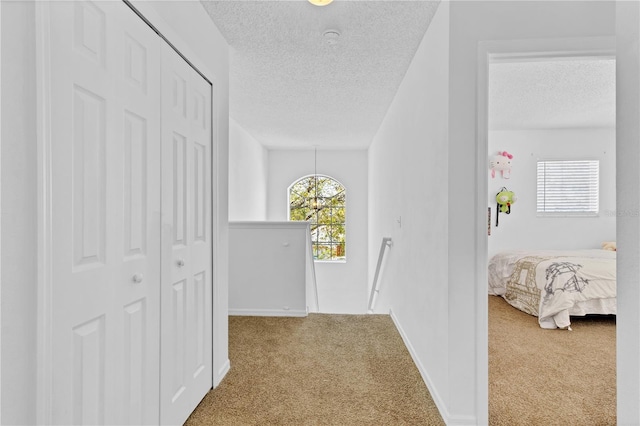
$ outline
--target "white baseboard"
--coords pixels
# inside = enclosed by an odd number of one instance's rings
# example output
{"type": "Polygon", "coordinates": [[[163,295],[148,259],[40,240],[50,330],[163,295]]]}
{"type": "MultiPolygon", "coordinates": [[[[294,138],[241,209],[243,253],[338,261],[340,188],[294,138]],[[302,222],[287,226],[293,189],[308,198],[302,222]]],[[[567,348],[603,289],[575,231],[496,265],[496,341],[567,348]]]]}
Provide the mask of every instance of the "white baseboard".
{"type": "Polygon", "coordinates": [[[230,308],[228,312],[229,316],[262,316],[285,317],[304,317],[308,316],[307,311],[305,310],[263,309],[232,309],[230,308]]]}
{"type": "Polygon", "coordinates": [[[451,423],[452,419],[449,417],[445,402],[435,388],[431,379],[418,357],[415,350],[412,345],[397,318],[390,308],[389,314],[393,321],[406,346],[426,385],[446,425],[461,425],[464,423],[451,423]]]}
{"type": "Polygon", "coordinates": [[[217,375],[214,379],[213,387],[216,388],[222,381],[230,369],[230,361],[228,358],[223,365],[218,371],[217,375]]]}
{"type": "Polygon", "coordinates": [[[477,425],[476,418],[472,416],[450,416],[447,422],[445,423],[449,426],[475,426],[477,425]]]}

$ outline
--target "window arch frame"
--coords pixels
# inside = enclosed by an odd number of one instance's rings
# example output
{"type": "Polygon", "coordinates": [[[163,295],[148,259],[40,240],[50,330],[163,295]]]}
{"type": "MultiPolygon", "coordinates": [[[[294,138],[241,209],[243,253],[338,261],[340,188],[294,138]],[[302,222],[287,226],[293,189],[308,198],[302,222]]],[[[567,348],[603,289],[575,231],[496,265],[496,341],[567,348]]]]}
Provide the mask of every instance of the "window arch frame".
{"type": "MultiPolygon", "coordinates": [[[[317,196],[320,199],[331,199],[343,193],[343,203],[329,207],[332,210],[338,208],[342,209],[343,220],[335,222],[332,219],[329,223],[319,223],[319,217],[318,213],[322,208],[315,213],[314,220],[305,220],[311,224],[311,240],[314,262],[341,263],[345,263],[347,259],[347,229],[347,188],[341,181],[329,175],[323,174],[308,174],[297,179],[287,187],[287,221],[302,221],[299,219],[292,219],[292,190],[296,185],[309,179],[327,179],[343,189],[328,197],[317,196]],[[342,226],[342,240],[338,240],[320,241],[319,231],[314,234],[314,231],[323,226],[328,226],[332,231],[335,226],[342,226]],[[329,246],[331,257],[320,257],[320,246],[329,246]],[[334,253],[333,246],[337,247],[334,253]],[[342,249],[338,248],[342,245],[342,249]]],[[[305,199],[310,200],[316,197],[303,196],[305,199]]]]}

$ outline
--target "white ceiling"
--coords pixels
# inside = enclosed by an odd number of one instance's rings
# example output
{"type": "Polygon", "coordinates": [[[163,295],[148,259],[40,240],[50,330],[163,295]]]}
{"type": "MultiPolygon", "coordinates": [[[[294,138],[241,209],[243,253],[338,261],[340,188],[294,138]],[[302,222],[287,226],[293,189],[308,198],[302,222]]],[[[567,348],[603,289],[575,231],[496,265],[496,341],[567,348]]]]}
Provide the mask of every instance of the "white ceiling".
{"type": "Polygon", "coordinates": [[[615,127],[615,59],[604,59],[565,59],[494,63],[490,65],[489,82],[489,128],[495,130],[588,127],[615,127]]]}
{"type": "Polygon", "coordinates": [[[437,8],[438,1],[357,1],[337,0],[324,7],[313,6],[305,0],[279,1],[256,1],[234,0],[218,1],[200,0],[230,45],[230,116],[267,148],[306,148],[314,146],[325,148],[367,148],[376,133],[437,8]],[[329,44],[323,32],[336,29],[340,34],[335,44],[329,44]]]}
{"type": "MultiPolygon", "coordinates": [[[[337,0],[325,7],[316,7],[303,0],[200,0],[230,45],[230,116],[267,148],[367,148],[374,137],[437,8],[439,1],[407,0],[389,0],[383,1],[337,0]],[[341,33],[337,40],[322,36],[329,29],[341,33]]],[[[574,58],[553,60],[528,60],[492,63],[490,68],[489,107],[490,128],[494,130],[615,126],[615,59],[574,58]]]]}

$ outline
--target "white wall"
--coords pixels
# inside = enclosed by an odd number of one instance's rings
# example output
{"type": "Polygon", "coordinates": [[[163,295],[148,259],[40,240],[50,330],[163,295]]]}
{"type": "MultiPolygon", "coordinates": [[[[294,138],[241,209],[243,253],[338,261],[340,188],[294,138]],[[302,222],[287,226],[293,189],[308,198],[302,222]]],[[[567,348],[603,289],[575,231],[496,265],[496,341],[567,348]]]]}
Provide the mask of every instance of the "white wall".
{"type": "MultiPolygon", "coordinates": [[[[37,159],[36,50],[34,1],[1,1],[1,37],[2,45],[0,62],[2,82],[1,191],[2,217],[1,222],[2,348],[2,415],[1,424],[36,424],[36,400],[37,266],[37,159]]],[[[215,121],[214,135],[217,139],[214,184],[216,189],[217,209],[214,213],[217,231],[215,247],[215,323],[217,343],[214,348],[214,379],[217,383],[228,367],[227,325],[228,239],[228,177],[228,46],[198,1],[158,2],[135,1],[136,6],[197,65],[208,69],[213,76],[215,121]]]]}
{"type": "Polygon", "coordinates": [[[616,2],[617,12],[616,32],[618,37],[617,42],[616,82],[617,138],[617,209],[620,214],[617,221],[617,330],[617,422],[621,425],[640,425],[640,332],[640,287],[638,283],[640,275],[640,66],[640,4],[636,2],[616,2]]]}
{"type": "Polygon", "coordinates": [[[2,424],[36,424],[35,399],[36,391],[36,343],[37,295],[36,291],[37,271],[36,265],[37,243],[36,147],[35,32],[35,10],[33,2],[13,2],[1,1],[0,5],[1,11],[1,40],[0,57],[2,94],[1,101],[1,182],[2,210],[0,227],[1,243],[1,269],[0,282],[2,286],[1,312],[2,316],[1,389],[2,424]]]}
{"type": "Polygon", "coordinates": [[[309,224],[305,222],[231,222],[229,234],[229,315],[277,316],[307,316],[307,256],[311,255],[307,247],[309,243],[309,224]]]}
{"type": "Polygon", "coordinates": [[[487,311],[486,284],[478,281],[477,258],[481,246],[486,244],[486,194],[478,194],[478,177],[484,180],[485,164],[481,176],[477,171],[478,159],[484,157],[487,153],[477,153],[477,88],[479,43],[483,41],[511,41],[521,39],[540,39],[609,36],[615,35],[615,2],[566,1],[538,2],[499,2],[450,2],[451,20],[450,34],[449,161],[448,177],[450,198],[448,206],[449,216],[449,328],[449,362],[457,367],[449,369],[449,393],[452,397],[447,407],[457,423],[487,423],[487,340],[486,323],[487,311]]]}
{"type": "MultiPolygon", "coordinates": [[[[330,176],[343,184],[347,190],[346,199],[346,262],[316,262],[315,267],[318,287],[320,312],[329,313],[366,313],[367,300],[367,152],[363,150],[317,150],[317,173],[330,176]]],[[[284,221],[288,219],[288,187],[303,176],[314,175],[314,150],[270,150],[268,154],[268,221],[284,221]]]]}
{"type": "Polygon", "coordinates": [[[267,150],[252,136],[234,120],[229,118],[229,221],[266,221],[267,197],[267,150]]]}
{"type": "Polygon", "coordinates": [[[369,150],[369,277],[373,275],[382,237],[392,237],[393,245],[387,252],[388,257],[380,281],[380,291],[376,305],[376,312],[386,313],[390,307],[395,319],[443,417],[447,422],[449,398],[448,371],[452,365],[448,359],[448,313],[447,269],[448,247],[447,223],[450,212],[447,207],[448,129],[448,61],[449,3],[442,1],[369,150]],[[396,220],[401,217],[401,227],[396,220]]]}
{"type": "Polygon", "coordinates": [[[578,129],[553,129],[494,131],[489,133],[489,158],[502,150],[513,154],[511,179],[503,179],[499,172],[494,179],[488,170],[488,206],[492,208],[491,233],[489,240],[489,257],[502,250],[521,249],[567,249],[600,248],[603,241],[615,241],[616,227],[616,173],[615,128],[582,128],[578,129]],[[599,215],[596,217],[538,217],[536,213],[537,161],[542,160],[577,160],[600,160],[599,215]],[[499,227],[495,228],[496,210],[495,196],[503,186],[514,192],[518,198],[511,208],[511,215],[500,214],[499,227]]]}

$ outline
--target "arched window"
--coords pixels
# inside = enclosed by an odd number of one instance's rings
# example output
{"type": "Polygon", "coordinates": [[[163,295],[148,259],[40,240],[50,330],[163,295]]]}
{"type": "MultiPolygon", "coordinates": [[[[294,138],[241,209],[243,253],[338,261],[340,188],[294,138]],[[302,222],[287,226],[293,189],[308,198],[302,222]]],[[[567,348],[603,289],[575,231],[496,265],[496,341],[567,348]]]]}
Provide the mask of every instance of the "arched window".
{"type": "Polygon", "coordinates": [[[342,184],[328,176],[315,175],[302,178],[289,187],[289,221],[307,221],[311,223],[311,231],[314,259],[327,261],[346,260],[345,246],[346,240],[345,224],[346,212],[345,208],[346,192],[342,184]]]}

